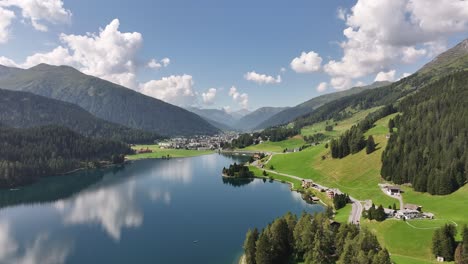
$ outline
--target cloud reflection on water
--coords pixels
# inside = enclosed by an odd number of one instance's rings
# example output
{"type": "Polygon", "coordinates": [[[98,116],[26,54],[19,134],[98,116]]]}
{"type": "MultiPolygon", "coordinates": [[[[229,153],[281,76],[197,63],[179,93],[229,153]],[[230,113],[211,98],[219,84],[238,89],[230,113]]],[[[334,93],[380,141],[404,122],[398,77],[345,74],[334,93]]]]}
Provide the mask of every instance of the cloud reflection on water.
{"type": "Polygon", "coordinates": [[[83,192],[69,200],[56,202],[55,207],[63,216],[65,224],[73,224],[96,223],[100,224],[104,229],[114,240],[119,241],[121,236],[121,232],[122,228],[139,227],[143,221],[143,213],[137,208],[135,198],[135,182],[129,182],[125,184],[107,187],[83,192]]]}
{"type": "Polygon", "coordinates": [[[37,235],[32,243],[24,245],[24,250],[14,238],[10,229],[11,225],[7,222],[0,222],[0,263],[32,264],[40,264],[44,263],[51,264],[61,264],[65,262],[72,249],[71,244],[63,241],[52,241],[47,233],[41,233],[37,235]]]}

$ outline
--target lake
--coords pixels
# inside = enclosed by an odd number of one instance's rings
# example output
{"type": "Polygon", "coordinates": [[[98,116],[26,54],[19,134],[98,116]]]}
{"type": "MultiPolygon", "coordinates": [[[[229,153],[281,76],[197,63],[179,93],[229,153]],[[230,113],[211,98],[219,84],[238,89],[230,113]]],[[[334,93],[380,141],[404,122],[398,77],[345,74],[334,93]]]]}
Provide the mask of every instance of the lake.
{"type": "Polygon", "coordinates": [[[313,212],[324,211],[321,205],[309,205],[302,200],[299,194],[290,191],[287,184],[259,180],[231,181],[221,178],[221,169],[236,161],[242,161],[246,157],[233,157],[213,154],[204,156],[163,160],[140,160],[123,167],[75,173],[71,175],[47,178],[33,185],[13,190],[0,190],[0,263],[217,263],[235,263],[241,254],[246,231],[250,228],[262,228],[275,218],[290,211],[299,215],[302,211],[313,212]]]}

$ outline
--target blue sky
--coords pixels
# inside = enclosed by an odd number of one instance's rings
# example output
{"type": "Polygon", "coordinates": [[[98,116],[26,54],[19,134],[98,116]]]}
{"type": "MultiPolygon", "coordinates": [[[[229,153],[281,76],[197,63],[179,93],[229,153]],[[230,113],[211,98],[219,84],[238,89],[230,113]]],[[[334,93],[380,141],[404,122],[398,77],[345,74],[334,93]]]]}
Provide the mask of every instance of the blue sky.
{"type": "Polygon", "coordinates": [[[29,6],[28,1],[6,0],[6,4],[0,3],[0,11],[14,13],[7,23],[0,18],[0,63],[27,68],[40,62],[71,65],[87,73],[119,83],[136,90],[178,105],[195,105],[204,108],[254,109],[263,106],[293,106],[318,95],[370,83],[376,80],[397,80],[407,73],[412,73],[440,52],[467,37],[468,21],[468,2],[455,0],[428,1],[424,0],[294,1],[137,1],[82,0],[78,1],[43,0],[53,4],[29,6]],[[295,68],[291,63],[295,57],[299,63],[295,68]],[[93,46],[102,51],[94,54],[93,46]],[[147,65],[154,58],[153,68],[147,65]],[[109,34],[100,35],[101,29],[109,34]],[[302,51],[309,55],[301,58],[302,51]],[[163,58],[169,59],[164,66],[163,58]]]}

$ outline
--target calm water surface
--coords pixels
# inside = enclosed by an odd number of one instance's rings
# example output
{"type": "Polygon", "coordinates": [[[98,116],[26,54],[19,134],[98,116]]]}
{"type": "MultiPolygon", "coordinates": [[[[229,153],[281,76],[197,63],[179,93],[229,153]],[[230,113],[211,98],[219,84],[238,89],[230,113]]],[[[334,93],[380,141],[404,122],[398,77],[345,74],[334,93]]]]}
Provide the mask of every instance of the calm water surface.
{"type": "Polygon", "coordinates": [[[241,159],[214,154],[200,157],[165,160],[142,160],[121,168],[115,168],[102,171],[82,172],[71,175],[48,178],[34,185],[16,190],[0,191],[0,263],[217,263],[234,263],[242,252],[242,245],[247,229],[255,227],[262,228],[275,218],[289,211],[299,214],[304,210],[309,212],[322,211],[322,206],[305,204],[297,193],[290,192],[287,184],[264,182],[260,180],[227,182],[220,176],[221,168],[241,159]]]}

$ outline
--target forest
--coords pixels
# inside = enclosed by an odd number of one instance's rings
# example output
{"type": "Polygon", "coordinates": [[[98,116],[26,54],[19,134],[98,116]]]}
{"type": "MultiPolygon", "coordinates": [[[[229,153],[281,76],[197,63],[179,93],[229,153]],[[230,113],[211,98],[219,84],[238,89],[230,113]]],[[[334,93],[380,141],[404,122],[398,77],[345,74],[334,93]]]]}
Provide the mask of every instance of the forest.
{"type": "Polygon", "coordinates": [[[377,240],[376,236],[366,229],[360,229],[358,226],[350,224],[334,225],[325,214],[319,214],[311,215],[304,212],[298,219],[295,215],[288,213],[284,216],[277,219],[267,226],[260,232],[256,229],[248,230],[244,244],[245,263],[250,264],[275,264],[303,262],[307,264],[316,264],[338,263],[342,264],[357,263],[389,264],[391,263],[389,254],[387,250],[382,248],[377,240]]]}
{"type": "Polygon", "coordinates": [[[435,257],[443,257],[445,261],[455,261],[456,264],[468,264],[468,227],[464,226],[461,231],[462,240],[458,244],[455,238],[457,233],[457,229],[455,225],[451,224],[447,224],[435,230],[433,235],[432,244],[432,251],[435,257]]]}
{"type": "Polygon", "coordinates": [[[246,178],[250,178],[254,177],[254,176],[253,172],[250,171],[248,167],[241,164],[234,163],[229,166],[229,168],[225,168],[225,166],[222,171],[223,175],[230,176],[228,177],[246,178]]]}
{"type": "Polygon", "coordinates": [[[396,112],[396,109],[392,105],[388,105],[374,112],[367,115],[364,119],[347,131],[337,139],[333,139],[331,142],[331,154],[333,158],[341,158],[345,157],[350,154],[354,154],[360,151],[367,146],[367,154],[370,154],[375,148],[374,142],[372,137],[369,137],[367,141],[364,138],[364,133],[368,130],[373,127],[375,122],[380,119],[396,112]]]}
{"type": "Polygon", "coordinates": [[[275,142],[281,141],[293,136],[299,134],[299,130],[293,128],[279,127],[274,127],[272,128],[268,128],[260,132],[253,133],[251,134],[247,133],[239,135],[238,139],[234,139],[231,143],[229,147],[234,148],[244,148],[251,145],[255,144],[259,144],[259,138],[262,138],[262,140],[269,140],[275,142]]]}
{"type": "Polygon", "coordinates": [[[468,168],[468,126],[468,75],[466,71],[461,71],[442,78],[426,86],[416,93],[402,100],[399,106],[399,110],[402,114],[395,118],[392,123],[398,130],[391,134],[388,144],[382,155],[382,164],[381,174],[384,178],[398,184],[411,183],[415,190],[432,194],[448,194],[454,192],[466,183],[468,168]]]}
{"type": "Polygon", "coordinates": [[[40,127],[24,129],[20,129],[4,127],[0,127],[0,187],[5,188],[9,188],[33,182],[41,177],[60,174],[84,167],[98,167],[101,161],[119,163],[123,162],[123,155],[132,153],[131,148],[126,144],[120,142],[103,139],[98,139],[88,138],[81,135],[66,128],[55,126],[40,127]]]}

